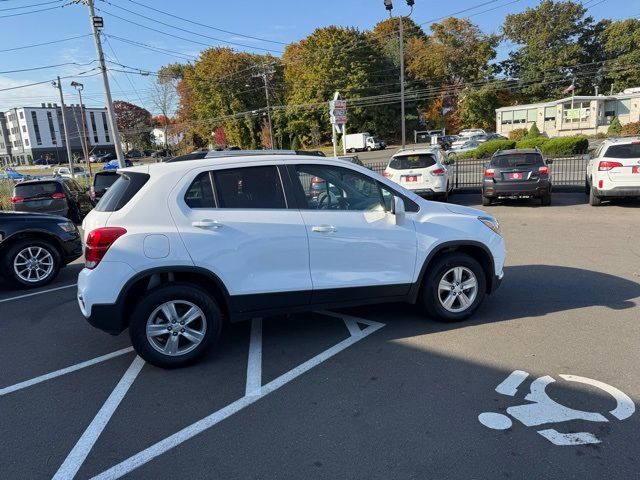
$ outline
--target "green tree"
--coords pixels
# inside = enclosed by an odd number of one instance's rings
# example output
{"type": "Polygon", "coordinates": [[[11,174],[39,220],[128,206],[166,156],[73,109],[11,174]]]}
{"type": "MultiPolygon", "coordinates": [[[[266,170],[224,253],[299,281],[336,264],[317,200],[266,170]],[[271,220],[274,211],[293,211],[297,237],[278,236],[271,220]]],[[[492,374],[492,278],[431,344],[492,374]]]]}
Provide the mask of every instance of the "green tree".
{"type": "Polygon", "coordinates": [[[135,146],[139,148],[147,148],[150,144],[149,138],[152,127],[152,116],[149,111],[137,105],[124,101],[117,100],[113,102],[114,112],[118,128],[122,141],[128,150],[135,146]]]}
{"type": "Polygon", "coordinates": [[[640,19],[631,18],[610,23],[602,33],[604,55],[615,64],[605,65],[605,81],[609,86],[613,85],[614,91],[620,91],[626,88],[640,86],[640,19]]]}
{"type": "Polygon", "coordinates": [[[464,90],[460,97],[458,114],[462,128],[480,128],[493,131],[495,128],[495,121],[496,115],[495,110],[501,106],[498,92],[492,85],[488,85],[478,88],[471,88],[464,90]]]}
{"type": "Polygon", "coordinates": [[[540,137],[540,132],[538,128],[536,123],[534,122],[531,126],[525,138],[528,139],[534,139],[540,137]]]}
{"type": "Polygon", "coordinates": [[[579,3],[567,1],[542,0],[538,6],[528,9],[521,13],[507,15],[503,27],[504,39],[523,46],[509,53],[509,58],[502,65],[507,74],[518,81],[518,88],[525,101],[540,101],[560,97],[564,88],[571,83],[573,75],[582,76],[576,83],[576,93],[593,92],[590,77],[596,77],[597,66],[592,63],[599,60],[602,48],[598,48],[598,32],[603,29],[603,24],[596,24],[591,16],[586,16],[587,10],[579,3]]]}
{"type": "Polygon", "coordinates": [[[618,117],[614,117],[610,124],[608,128],[607,134],[610,136],[617,136],[621,135],[622,131],[622,126],[620,122],[618,117]]]}

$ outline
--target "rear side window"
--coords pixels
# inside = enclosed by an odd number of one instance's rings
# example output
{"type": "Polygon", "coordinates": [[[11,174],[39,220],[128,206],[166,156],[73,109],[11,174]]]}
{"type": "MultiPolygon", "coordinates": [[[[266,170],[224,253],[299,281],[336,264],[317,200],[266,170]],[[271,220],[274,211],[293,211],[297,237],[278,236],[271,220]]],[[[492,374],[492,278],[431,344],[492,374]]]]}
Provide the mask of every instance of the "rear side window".
{"type": "Polygon", "coordinates": [[[185,203],[191,208],[215,208],[215,199],[211,180],[211,176],[209,172],[203,172],[196,177],[185,194],[185,203]]]}
{"type": "Polygon", "coordinates": [[[640,159],[640,142],[636,143],[625,144],[615,145],[611,145],[605,152],[604,156],[609,158],[628,159],[633,159],[637,158],[640,159]]]}
{"type": "Polygon", "coordinates": [[[118,179],[108,190],[96,206],[95,210],[101,212],[111,212],[119,210],[129,202],[133,197],[144,185],[150,177],[146,174],[135,172],[128,172],[120,175],[118,179]]]}
{"type": "Polygon", "coordinates": [[[26,198],[41,196],[48,196],[52,194],[61,190],[57,182],[41,182],[43,183],[27,184],[19,184],[15,186],[15,196],[20,196],[26,198]]]}
{"type": "Polygon", "coordinates": [[[535,153],[525,153],[523,154],[517,154],[501,155],[494,157],[491,161],[491,165],[498,168],[526,167],[527,166],[543,165],[544,163],[542,156],[535,153]]]}
{"type": "Polygon", "coordinates": [[[214,175],[216,192],[220,208],[265,209],[283,209],[287,208],[279,172],[275,166],[261,166],[259,167],[248,167],[216,171],[214,175]]]}
{"type": "Polygon", "coordinates": [[[416,155],[405,155],[392,158],[388,167],[397,170],[405,170],[421,168],[428,168],[436,164],[436,158],[434,154],[418,154],[416,155]]]}
{"type": "Polygon", "coordinates": [[[96,174],[94,178],[94,187],[101,189],[111,187],[115,181],[119,178],[119,174],[96,174]]]}

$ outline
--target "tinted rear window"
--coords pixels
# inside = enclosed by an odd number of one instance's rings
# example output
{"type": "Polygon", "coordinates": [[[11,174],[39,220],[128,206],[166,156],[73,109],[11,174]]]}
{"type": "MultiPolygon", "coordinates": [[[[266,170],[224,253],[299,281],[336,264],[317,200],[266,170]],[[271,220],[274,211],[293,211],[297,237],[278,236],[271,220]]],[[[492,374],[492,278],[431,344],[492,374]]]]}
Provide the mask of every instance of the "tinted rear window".
{"type": "Polygon", "coordinates": [[[119,174],[96,174],[94,178],[94,187],[99,188],[105,188],[109,187],[119,178],[119,174]]]}
{"type": "Polygon", "coordinates": [[[15,186],[15,196],[21,196],[26,198],[38,196],[46,196],[61,190],[60,185],[56,182],[41,182],[43,183],[27,184],[19,184],[15,186]]]}
{"type": "Polygon", "coordinates": [[[615,145],[610,146],[606,151],[605,156],[610,158],[627,159],[640,158],[640,142],[628,144],[615,145]]]}
{"type": "Polygon", "coordinates": [[[435,155],[431,154],[419,154],[417,155],[410,155],[394,157],[389,164],[389,168],[397,170],[404,170],[420,168],[426,168],[435,165],[436,161],[435,155]]]}
{"type": "Polygon", "coordinates": [[[112,212],[120,209],[127,204],[149,179],[149,175],[136,172],[128,172],[120,175],[116,182],[110,187],[95,208],[96,211],[105,212],[112,212]]]}
{"type": "Polygon", "coordinates": [[[517,154],[501,155],[494,157],[491,161],[492,166],[500,168],[524,167],[528,166],[543,165],[544,163],[541,155],[534,153],[527,153],[525,154],[517,154]]]}

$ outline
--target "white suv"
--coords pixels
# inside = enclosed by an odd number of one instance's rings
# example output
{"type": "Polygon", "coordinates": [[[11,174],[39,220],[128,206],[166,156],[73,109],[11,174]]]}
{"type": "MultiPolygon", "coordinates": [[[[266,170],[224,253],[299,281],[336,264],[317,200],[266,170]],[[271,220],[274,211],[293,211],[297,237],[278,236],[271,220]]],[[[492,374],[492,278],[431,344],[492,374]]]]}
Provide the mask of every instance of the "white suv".
{"type": "Polygon", "coordinates": [[[585,190],[589,197],[589,203],[593,206],[600,206],[603,200],[619,197],[640,197],[640,138],[622,138],[618,139],[608,139],[604,141],[588,164],[586,175],[585,190]]]}
{"type": "Polygon", "coordinates": [[[441,200],[447,202],[449,194],[453,188],[453,166],[440,147],[426,147],[422,148],[401,149],[391,158],[384,172],[384,176],[419,195],[441,200]]]}
{"type": "Polygon", "coordinates": [[[78,302],[83,314],[93,326],[116,335],[128,327],[132,343],[141,357],[160,367],[177,367],[196,360],[218,339],[224,322],[277,313],[387,302],[404,301],[421,304],[431,317],[446,321],[464,320],[478,308],[486,294],[496,290],[502,278],[506,251],[496,220],[480,211],[465,207],[429,202],[361,166],[334,159],[277,153],[212,152],[215,158],[142,166],[120,170],[122,174],[84,221],[86,266],[78,277],[78,302]],[[313,179],[324,179],[324,192],[318,192],[313,179]]]}

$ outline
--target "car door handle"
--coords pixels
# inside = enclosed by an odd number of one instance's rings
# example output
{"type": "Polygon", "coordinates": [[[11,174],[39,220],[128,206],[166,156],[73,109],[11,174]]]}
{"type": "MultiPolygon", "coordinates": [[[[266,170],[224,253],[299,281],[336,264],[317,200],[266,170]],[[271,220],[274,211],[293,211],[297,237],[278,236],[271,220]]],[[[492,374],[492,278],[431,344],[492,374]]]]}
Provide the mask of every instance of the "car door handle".
{"type": "Polygon", "coordinates": [[[216,221],[207,219],[202,220],[194,221],[192,223],[193,228],[194,227],[206,229],[218,229],[222,227],[223,225],[216,221]]]}
{"type": "Polygon", "coordinates": [[[321,233],[333,233],[337,231],[337,230],[334,226],[330,225],[319,225],[311,227],[312,232],[321,233]]]}

